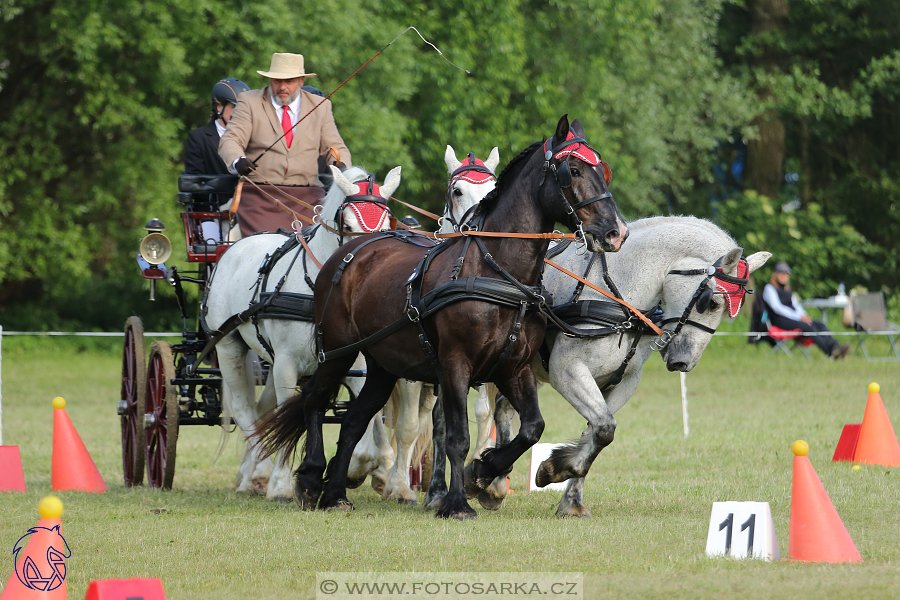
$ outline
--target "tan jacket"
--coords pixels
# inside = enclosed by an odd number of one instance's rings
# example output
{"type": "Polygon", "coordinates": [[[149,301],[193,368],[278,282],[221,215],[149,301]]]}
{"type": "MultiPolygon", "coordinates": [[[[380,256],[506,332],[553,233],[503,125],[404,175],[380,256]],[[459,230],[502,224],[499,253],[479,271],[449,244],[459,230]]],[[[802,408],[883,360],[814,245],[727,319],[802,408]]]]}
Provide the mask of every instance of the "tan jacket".
{"type": "MultiPolygon", "coordinates": [[[[333,117],[331,102],[301,89],[300,119],[308,114],[312,108],[321,103],[325,104],[314,111],[293,130],[294,135],[290,150],[284,139],[280,140],[259,160],[256,169],[270,183],[276,185],[306,185],[323,187],[317,175],[319,156],[330,156],[329,148],[334,147],[340,154],[340,160],[348,167],[352,165],[350,153],[337,130],[333,117]]],[[[271,101],[271,88],[267,85],[265,89],[247,91],[240,95],[226,130],[219,143],[218,153],[229,167],[241,156],[254,160],[283,134],[283,128],[271,101]]],[[[251,174],[250,179],[259,183],[266,183],[257,175],[251,174]]],[[[334,163],[332,159],[328,158],[328,164],[334,163]]]]}

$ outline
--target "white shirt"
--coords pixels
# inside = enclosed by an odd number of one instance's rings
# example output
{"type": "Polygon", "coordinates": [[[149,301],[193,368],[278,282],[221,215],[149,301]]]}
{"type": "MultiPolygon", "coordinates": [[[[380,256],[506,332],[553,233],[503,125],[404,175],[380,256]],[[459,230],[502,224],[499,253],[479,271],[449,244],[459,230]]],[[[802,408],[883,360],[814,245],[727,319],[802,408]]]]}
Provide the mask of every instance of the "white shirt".
{"type": "MultiPolygon", "coordinates": [[[[299,114],[301,102],[301,94],[298,95],[287,107],[289,110],[291,117],[291,126],[296,125],[299,119],[299,114]]],[[[274,108],[279,121],[280,123],[283,118],[284,106],[278,103],[273,93],[272,95],[271,102],[274,108]]]]}
{"type": "Polygon", "coordinates": [[[782,303],[775,287],[771,283],[767,283],[763,291],[763,299],[770,310],[783,317],[798,321],[807,314],[798,301],[796,295],[792,294],[792,306],[787,306],[782,303]]]}
{"type": "MultiPolygon", "coordinates": [[[[298,97],[287,106],[291,119],[291,126],[296,125],[298,121],[302,95],[298,93],[298,97]]],[[[284,110],[285,107],[277,102],[270,88],[271,102],[275,110],[279,123],[282,122],[284,110]]],[[[234,166],[240,158],[239,156],[228,168],[229,172],[236,175],[238,174],[234,166]]],[[[220,137],[224,134],[225,128],[219,128],[218,119],[216,122],[220,137]]]]}
{"type": "Polygon", "coordinates": [[[220,139],[225,132],[226,128],[220,123],[220,119],[216,119],[215,121],[215,125],[220,139]]]}

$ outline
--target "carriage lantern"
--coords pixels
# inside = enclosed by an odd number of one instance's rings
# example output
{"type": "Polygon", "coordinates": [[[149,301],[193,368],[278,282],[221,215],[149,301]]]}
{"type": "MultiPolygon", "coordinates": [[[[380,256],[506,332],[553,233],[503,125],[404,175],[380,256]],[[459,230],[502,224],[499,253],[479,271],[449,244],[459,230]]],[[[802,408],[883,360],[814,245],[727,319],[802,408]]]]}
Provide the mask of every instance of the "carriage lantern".
{"type": "Polygon", "coordinates": [[[169,239],[161,232],[167,230],[159,219],[154,218],[149,221],[144,228],[148,233],[141,241],[139,248],[139,257],[147,262],[147,267],[142,266],[143,277],[151,280],[150,300],[155,302],[155,283],[157,279],[166,279],[165,269],[158,268],[172,255],[172,245],[169,239]]]}

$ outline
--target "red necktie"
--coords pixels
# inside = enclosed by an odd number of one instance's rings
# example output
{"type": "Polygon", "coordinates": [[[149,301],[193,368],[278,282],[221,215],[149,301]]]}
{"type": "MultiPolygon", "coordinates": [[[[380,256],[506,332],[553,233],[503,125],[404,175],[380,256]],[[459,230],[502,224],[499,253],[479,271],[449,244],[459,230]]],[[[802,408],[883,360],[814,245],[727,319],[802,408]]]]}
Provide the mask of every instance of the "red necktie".
{"type": "Polygon", "coordinates": [[[288,106],[283,107],[284,110],[282,120],[282,124],[283,130],[285,134],[285,141],[289,149],[293,139],[293,135],[291,117],[288,106]]]}

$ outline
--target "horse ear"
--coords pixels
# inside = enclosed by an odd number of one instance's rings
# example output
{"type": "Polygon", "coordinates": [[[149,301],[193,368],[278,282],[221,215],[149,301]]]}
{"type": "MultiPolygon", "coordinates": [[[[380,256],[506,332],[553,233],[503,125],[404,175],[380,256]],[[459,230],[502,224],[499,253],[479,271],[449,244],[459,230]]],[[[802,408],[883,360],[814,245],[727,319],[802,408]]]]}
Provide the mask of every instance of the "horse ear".
{"type": "Polygon", "coordinates": [[[347,180],[339,168],[333,165],[329,165],[334,178],[334,182],[338,185],[339,189],[343,192],[345,196],[351,196],[359,194],[360,190],[359,186],[347,180]]]}
{"type": "Polygon", "coordinates": [[[448,169],[448,173],[452,173],[461,166],[461,162],[457,160],[454,149],[449,145],[447,145],[444,158],[446,165],[448,169]]]}
{"type": "Polygon", "coordinates": [[[720,267],[723,273],[727,274],[731,274],[732,272],[736,272],[738,263],[743,253],[743,248],[738,247],[729,251],[723,256],[721,265],[720,267]]]}
{"type": "Polygon", "coordinates": [[[554,147],[559,146],[567,138],[570,128],[567,114],[564,114],[559,121],[553,139],[552,143],[554,147]]]}
{"type": "Polygon", "coordinates": [[[381,194],[384,199],[389,199],[399,186],[401,179],[401,166],[397,166],[388,173],[381,188],[381,194]]]}
{"type": "Polygon", "coordinates": [[[573,130],[577,137],[584,139],[585,135],[584,129],[578,118],[572,121],[571,126],[572,130],[573,130]]]}
{"type": "Polygon", "coordinates": [[[496,169],[499,164],[499,152],[498,147],[494,147],[491,151],[487,159],[484,164],[490,170],[496,174],[496,169]]]}
{"type": "Polygon", "coordinates": [[[764,251],[760,251],[751,255],[746,259],[748,264],[749,272],[751,273],[763,266],[772,255],[772,253],[764,251]]]}

